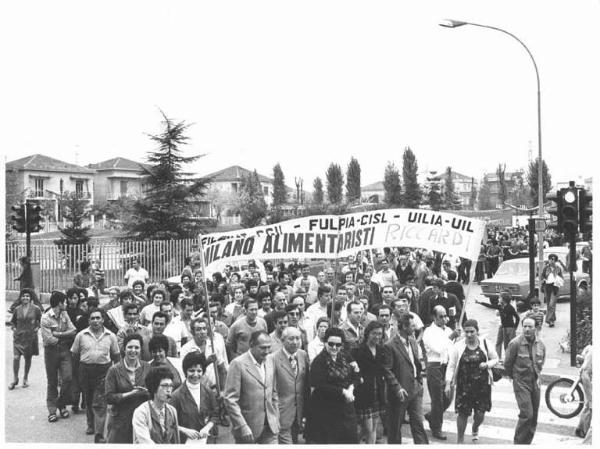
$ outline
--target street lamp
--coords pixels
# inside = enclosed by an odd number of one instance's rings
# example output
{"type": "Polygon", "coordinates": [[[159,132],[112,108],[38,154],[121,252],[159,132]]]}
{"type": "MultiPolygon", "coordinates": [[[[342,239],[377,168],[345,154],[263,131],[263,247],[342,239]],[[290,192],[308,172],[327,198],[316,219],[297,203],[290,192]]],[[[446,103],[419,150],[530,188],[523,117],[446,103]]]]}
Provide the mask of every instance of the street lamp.
{"type": "MultiPolygon", "coordinates": [[[[535,70],[537,85],[537,106],[538,128],[538,212],[542,219],[544,215],[543,192],[542,148],[541,119],[541,107],[540,80],[537,65],[533,56],[529,49],[521,40],[511,33],[505,30],[496,27],[469,22],[448,19],[444,19],[438,25],[448,28],[456,28],[461,26],[468,25],[495,30],[505,34],[516,40],[524,48],[531,59],[535,70]]],[[[538,231],[538,256],[539,272],[538,281],[538,293],[541,297],[542,292],[541,287],[541,275],[543,268],[543,231],[538,231]]]]}

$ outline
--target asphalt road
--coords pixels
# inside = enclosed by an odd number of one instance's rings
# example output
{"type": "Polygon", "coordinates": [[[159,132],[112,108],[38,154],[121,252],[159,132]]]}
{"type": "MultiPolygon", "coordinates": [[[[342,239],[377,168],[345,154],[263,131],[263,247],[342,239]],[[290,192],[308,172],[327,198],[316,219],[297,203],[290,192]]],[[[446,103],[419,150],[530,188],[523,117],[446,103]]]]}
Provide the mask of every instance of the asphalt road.
{"type": "MultiPolygon", "coordinates": [[[[5,428],[5,441],[13,443],[43,442],[48,443],[93,443],[93,436],[85,435],[86,424],[84,412],[51,424],[47,420],[47,410],[45,405],[46,389],[46,381],[43,355],[39,355],[33,359],[28,388],[17,387],[11,392],[4,386],[5,428]]],[[[492,409],[480,431],[480,444],[511,444],[518,413],[512,391],[512,386],[507,379],[503,379],[493,388],[492,409]]],[[[534,444],[557,443],[561,441],[566,443],[580,442],[573,434],[578,419],[563,420],[552,415],[542,401],[540,412],[540,423],[534,444]]],[[[494,342],[498,319],[493,310],[474,304],[475,298],[481,299],[479,287],[474,283],[470,289],[467,307],[468,316],[478,320],[481,333],[494,342]]],[[[454,444],[456,428],[455,417],[452,404],[445,415],[444,431],[448,432],[448,440],[444,442],[430,438],[430,444],[454,444]]],[[[12,379],[12,330],[5,329],[5,378],[6,386],[12,379]]],[[[552,332],[565,332],[568,323],[560,324],[560,316],[568,315],[568,304],[559,304],[559,324],[552,332]]],[[[221,428],[219,441],[225,443],[233,443],[227,428],[221,428]]],[[[424,410],[429,411],[429,398],[426,392],[424,399],[424,410]]],[[[467,444],[471,443],[471,438],[466,438],[467,444]]],[[[406,425],[407,436],[411,434],[406,425]]],[[[466,436],[470,436],[470,425],[466,436]]],[[[412,442],[409,437],[406,442],[412,442]]],[[[43,348],[39,352],[43,354],[43,348]]]]}

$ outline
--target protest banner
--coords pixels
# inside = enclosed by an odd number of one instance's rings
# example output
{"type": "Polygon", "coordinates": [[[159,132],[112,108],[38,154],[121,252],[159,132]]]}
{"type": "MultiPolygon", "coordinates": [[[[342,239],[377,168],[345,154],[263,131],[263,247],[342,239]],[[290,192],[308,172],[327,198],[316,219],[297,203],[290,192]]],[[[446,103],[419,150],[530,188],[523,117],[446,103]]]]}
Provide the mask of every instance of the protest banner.
{"type": "Polygon", "coordinates": [[[201,237],[207,269],[235,261],[254,259],[310,258],[333,259],[354,254],[359,251],[387,247],[414,247],[437,251],[474,260],[478,257],[485,228],[485,221],[457,215],[451,213],[417,209],[387,209],[341,215],[327,215],[303,217],[282,222],[276,224],[222,233],[207,234],[201,237]]]}

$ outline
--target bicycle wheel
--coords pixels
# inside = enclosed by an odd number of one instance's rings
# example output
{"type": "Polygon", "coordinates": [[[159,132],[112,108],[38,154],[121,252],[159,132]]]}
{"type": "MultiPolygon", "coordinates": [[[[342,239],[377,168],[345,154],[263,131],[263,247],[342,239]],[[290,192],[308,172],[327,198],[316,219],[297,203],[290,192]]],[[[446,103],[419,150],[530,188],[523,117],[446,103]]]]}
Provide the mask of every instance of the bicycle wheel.
{"type": "Polygon", "coordinates": [[[584,394],[580,385],[577,385],[572,394],[568,394],[573,385],[574,381],[567,378],[562,378],[550,383],[546,389],[545,398],[546,404],[549,410],[560,418],[568,419],[577,416],[581,411],[584,405],[584,394]]]}

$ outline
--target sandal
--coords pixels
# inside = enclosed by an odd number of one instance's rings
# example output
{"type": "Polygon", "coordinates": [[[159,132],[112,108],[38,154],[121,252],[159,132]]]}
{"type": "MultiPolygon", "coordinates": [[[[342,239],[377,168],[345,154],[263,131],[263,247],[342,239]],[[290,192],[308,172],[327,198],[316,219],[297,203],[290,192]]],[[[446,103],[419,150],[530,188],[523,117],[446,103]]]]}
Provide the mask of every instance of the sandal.
{"type": "Polygon", "coordinates": [[[10,390],[14,390],[15,388],[18,384],[18,379],[13,382],[9,384],[8,389],[10,390]]]}
{"type": "Polygon", "coordinates": [[[55,413],[52,413],[48,415],[48,422],[52,422],[51,423],[59,421],[55,413]]]}
{"type": "Polygon", "coordinates": [[[23,388],[27,388],[29,385],[27,380],[24,380],[22,386],[23,388]]]}
{"type": "Polygon", "coordinates": [[[69,411],[65,408],[59,410],[60,416],[63,418],[68,418],[70,415],[69,411]]]}

